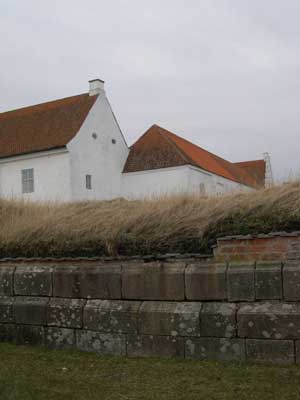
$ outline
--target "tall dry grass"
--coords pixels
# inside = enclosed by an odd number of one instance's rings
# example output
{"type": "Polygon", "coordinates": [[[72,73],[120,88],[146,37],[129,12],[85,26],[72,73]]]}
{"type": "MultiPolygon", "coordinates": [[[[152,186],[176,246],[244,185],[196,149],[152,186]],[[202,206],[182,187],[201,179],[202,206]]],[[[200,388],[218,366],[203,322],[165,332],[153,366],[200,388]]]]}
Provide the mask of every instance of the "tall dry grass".
{"type": "Polygon", "coordinates": [[[261,233],[260,232],[300,230],[300,181],[250,193],[236,193],[219,197],[175,196],[151,200],[133,201],[122,200],[85,202],[62,204],[45,204],[0,200],[0,257],[33,256],[85,256],[125,254],[129,255],[171,252],[207,252],[217,237],[232,234],[261,233]]]}

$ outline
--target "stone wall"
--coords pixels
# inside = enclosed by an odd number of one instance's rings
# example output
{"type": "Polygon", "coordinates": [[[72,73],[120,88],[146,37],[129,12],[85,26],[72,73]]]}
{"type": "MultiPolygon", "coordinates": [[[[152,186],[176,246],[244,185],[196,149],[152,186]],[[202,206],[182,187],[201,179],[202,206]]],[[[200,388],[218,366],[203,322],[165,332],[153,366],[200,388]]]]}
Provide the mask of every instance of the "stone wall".
{"type": "Polygon", "coordinates": [[[142,260],[118,262],[37,264],[31,263],[0,263],[0,340],[20,344],[43,345],[52,348],[78,349],[105,355],[130,356],[154,356],[237,361],[288,363],[300,363],[300,261],[243,263],[218,264],[207,261],[175,260],[171,262],[146,262],[142,260]]]}

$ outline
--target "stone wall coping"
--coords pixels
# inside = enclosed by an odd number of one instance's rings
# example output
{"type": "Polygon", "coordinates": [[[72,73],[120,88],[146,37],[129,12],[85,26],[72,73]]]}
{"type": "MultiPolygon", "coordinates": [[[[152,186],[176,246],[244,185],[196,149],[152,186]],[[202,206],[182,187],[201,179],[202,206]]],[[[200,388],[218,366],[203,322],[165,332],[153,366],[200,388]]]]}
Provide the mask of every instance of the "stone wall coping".
{"type": "MultiPolygon", "coordinates": [[[[235,235],[231,235],[223,237],[218,238],[217,241],[221,241],[240,240],[244,240],[263,239],[267,238],[284,237],[296,237],[300,236],[300,231],[288,232],[283,231],[281,232],[272,232],[265,234],[259,234],[235,235]]],[[[216,244],[215,247],[217,246],[216,244]]]]}

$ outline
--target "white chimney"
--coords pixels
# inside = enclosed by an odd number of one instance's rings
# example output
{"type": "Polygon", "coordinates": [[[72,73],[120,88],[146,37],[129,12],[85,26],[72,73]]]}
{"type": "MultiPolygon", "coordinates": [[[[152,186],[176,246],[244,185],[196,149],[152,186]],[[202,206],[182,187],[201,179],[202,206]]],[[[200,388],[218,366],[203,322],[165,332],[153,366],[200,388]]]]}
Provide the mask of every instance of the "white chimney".
{"type": "Polygon", "coordinates": [[[89,95],[92,96],[97,95],[102,91],[104,91],[104,81],[99,79],[94,79],[89,81],[89,95]]]}
{"type": "Polygon", "coordinates": [[[265,163],[265,186],[266,188],[272,186],[274,183],[272,168],[271,162],[271,158],[269,154],[270,153],[264,152],[263,155],[265,163]]]}

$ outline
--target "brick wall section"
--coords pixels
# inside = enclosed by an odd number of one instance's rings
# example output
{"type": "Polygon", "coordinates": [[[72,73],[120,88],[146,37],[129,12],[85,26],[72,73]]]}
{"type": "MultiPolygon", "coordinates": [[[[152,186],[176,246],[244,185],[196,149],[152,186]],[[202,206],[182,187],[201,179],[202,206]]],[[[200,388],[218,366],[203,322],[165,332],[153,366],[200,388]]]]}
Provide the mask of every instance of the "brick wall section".
{"type": "Polygon", "coordinates": [[[275,260],[282,261],[296,259],[300,258],[300,232],[289,233],[281,232],[277,233],[264,234],[253,236],[249,235],[243,236],[232,236],[218,239],[217,244],[214,248],[214,256],[216,262],[235,261],[239,262],[256,261],[271,261],[275,260]]]}
{"type": "Polygon", "coordinates": [[[40,345],[52,348],[76,349],[93,352],[103,355],[177,357],[204,360],[245,361],[283,363],[300,363],[300,260],[291,260],[284,262],[245,262],[224,264],[220,263],[181,261],[145,263],[141,260],[121,263],[39,264],[0,264],[0,340],[21,344],[40,345]]]}

